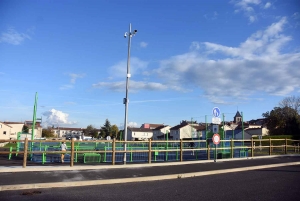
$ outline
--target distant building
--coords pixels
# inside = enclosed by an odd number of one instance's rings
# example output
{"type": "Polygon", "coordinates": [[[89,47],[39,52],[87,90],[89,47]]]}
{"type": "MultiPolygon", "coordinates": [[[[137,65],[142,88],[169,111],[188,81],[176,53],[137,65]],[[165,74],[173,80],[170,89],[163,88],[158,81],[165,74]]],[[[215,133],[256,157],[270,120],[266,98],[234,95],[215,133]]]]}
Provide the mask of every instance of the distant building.
{"type": "Polygon", "coordinates": [[[153,136],[153,130],[148,128],[134,128],[128,127],[127,134],[127,140],[130,141],[135,141],[148,140],[152,138],[153,136]]]}
{"type": "Polygon", "coordinates": [[[153,140],[163,140],[167,139],[170,135],[170,130],[171,126],[165,125],[163,125],[158,127],[154,129],[153,130],[153,140]]]}
{"type": "Polygon", "coordinates": [[[12,139],[17,139],[17,134],[18,132],[22,132],[23,126],[24,126],[24,122],[2,122],[4,123],[10,126],[11,126],[11,130],[10,137],[12,139]]]}
{"type": "Polygon", "coordinates": [[[155,129],[161,126],[164,126],[164,124],[155,124],[146,123],[142,124],[143,125],[139,128],[153,129],[155,129]]]}
{"type": "MultiPolygon", "coordinates": [[[[11,131],[12,127],[9,125],[5,123],[1,122],[0,123],[0,139],[7,140],[9,140],[11,137],[11,131]]],[[[1,144],[3,145],[4,144],[0,143],[1,144]]]]}

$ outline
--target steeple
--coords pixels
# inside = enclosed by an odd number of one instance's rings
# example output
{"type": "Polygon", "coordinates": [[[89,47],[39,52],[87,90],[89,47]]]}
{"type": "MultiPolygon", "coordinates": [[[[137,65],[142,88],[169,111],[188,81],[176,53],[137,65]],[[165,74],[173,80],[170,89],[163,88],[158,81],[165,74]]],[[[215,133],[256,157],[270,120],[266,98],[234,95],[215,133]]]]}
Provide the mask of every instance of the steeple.
{"type": "Polygon", "coordinates": [[[233,123],[234,121],[234,123],[238,123],[242,121],[242,117],[239,111],[237,111],[235,116],[234,117],[233,123]]]}

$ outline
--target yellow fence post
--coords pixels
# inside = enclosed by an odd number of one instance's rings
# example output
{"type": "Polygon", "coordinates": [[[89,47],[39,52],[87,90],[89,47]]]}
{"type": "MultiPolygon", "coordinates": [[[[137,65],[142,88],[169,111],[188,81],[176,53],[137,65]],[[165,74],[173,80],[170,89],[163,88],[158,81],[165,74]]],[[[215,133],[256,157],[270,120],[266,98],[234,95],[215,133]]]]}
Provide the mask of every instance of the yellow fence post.
{"type": "Polygon", "coordinates": [[[25,138],[24,149],[23,164],[23,168],[26,168],[27,157],[28,143],[28,138],[25,138]]]}
{"type": "Polygon", "coordinates": [[[152,150],[151,138],[149,138],[149,142],[148,149],[149,147],[148,160],[149,165],[150,164],[152,159],[152,154],[151,150],[152,150]]]}
{"type": "Polygon", "coordinates": [[[273,154],[272,153],[272,149],[271,138],[269,138],[269,155],[273,154]]]}
{"type": "Polygon", "coordinates": [[[287,150],[288,146],[287,137],[285,140],[285,154],[287,154],[287,150]]]}
{"type": "Polygon", "coordinates": [[[233,150],[234,145],[233,138],[231,138],[231,158],[234,158],[234,148],[233,150]]]}
{"type": "Polygon", "coordinates": [[[74,144],[75,146],[74,138],[72,138],[71,143],[71,154],[70,163],[70,167],[73,167],[74,163],[74,144]]]}
{"type": "Polygon", "coordinates": [[[115,150],[116,150],[115,146],[116,142],[115,144],[115,138],[113,139],[112,148],[112,165],[115,165],[115,150]]]}
{"type": "Polygon", "coordinates": [[[210,160],[210,143],[208,139],[207,140],[207,160],[210,160]]]}
{"type": "Polygon", "coordinates": [[[254,145],[253,138],[251,138],[251,157],[254,157],[254,145]]]}

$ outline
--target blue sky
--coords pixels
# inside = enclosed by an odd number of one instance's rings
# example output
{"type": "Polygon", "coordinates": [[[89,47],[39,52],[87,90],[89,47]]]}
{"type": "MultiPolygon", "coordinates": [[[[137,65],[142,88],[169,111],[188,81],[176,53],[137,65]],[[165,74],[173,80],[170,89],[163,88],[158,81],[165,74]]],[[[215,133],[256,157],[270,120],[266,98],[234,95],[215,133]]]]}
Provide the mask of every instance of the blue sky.
{"type": "Polygon", "coordinates": [[[129,89],[129,98],[128,121],[130,126],[139,126],[144,123],[162,123],[174,126],[185,120],[205,121],[205,114],[211,120],[213,107],[219,107],[227,120],[232,120],[237,109],[244,114],[244,120],[261,118],[263,113],[272,109],[285,97],[293,95],[299,96],[300,88],[300,3],[296,0],[283,1],[277,0],[233,0],[229,1],[169,0],[122,0],[57,1],[53,0],[29,1],[1,0],[0,5],[0,121],[17,121],[32,120],[35,93],[38,92],[38,100],[37,117],[43,117],[43,126],[85,127],[90,124],[99,128],[107,119],[121,128],[124,124],[125,108],[123,101],[125,94],[127,51],[127,40],[123,37],[130,24],[139,32],[132,38],[131,55],[131,75],[129,89]]]}

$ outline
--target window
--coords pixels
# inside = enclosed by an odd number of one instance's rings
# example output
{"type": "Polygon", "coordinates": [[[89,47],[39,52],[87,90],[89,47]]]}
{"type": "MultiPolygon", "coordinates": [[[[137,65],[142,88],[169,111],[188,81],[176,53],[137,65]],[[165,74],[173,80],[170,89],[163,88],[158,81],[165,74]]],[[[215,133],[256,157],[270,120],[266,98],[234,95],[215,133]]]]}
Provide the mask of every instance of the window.
{"type": "Polygon", "coordinates": [[[6,131],[3,131],[3,135],[6,135],[6,131]]]}

